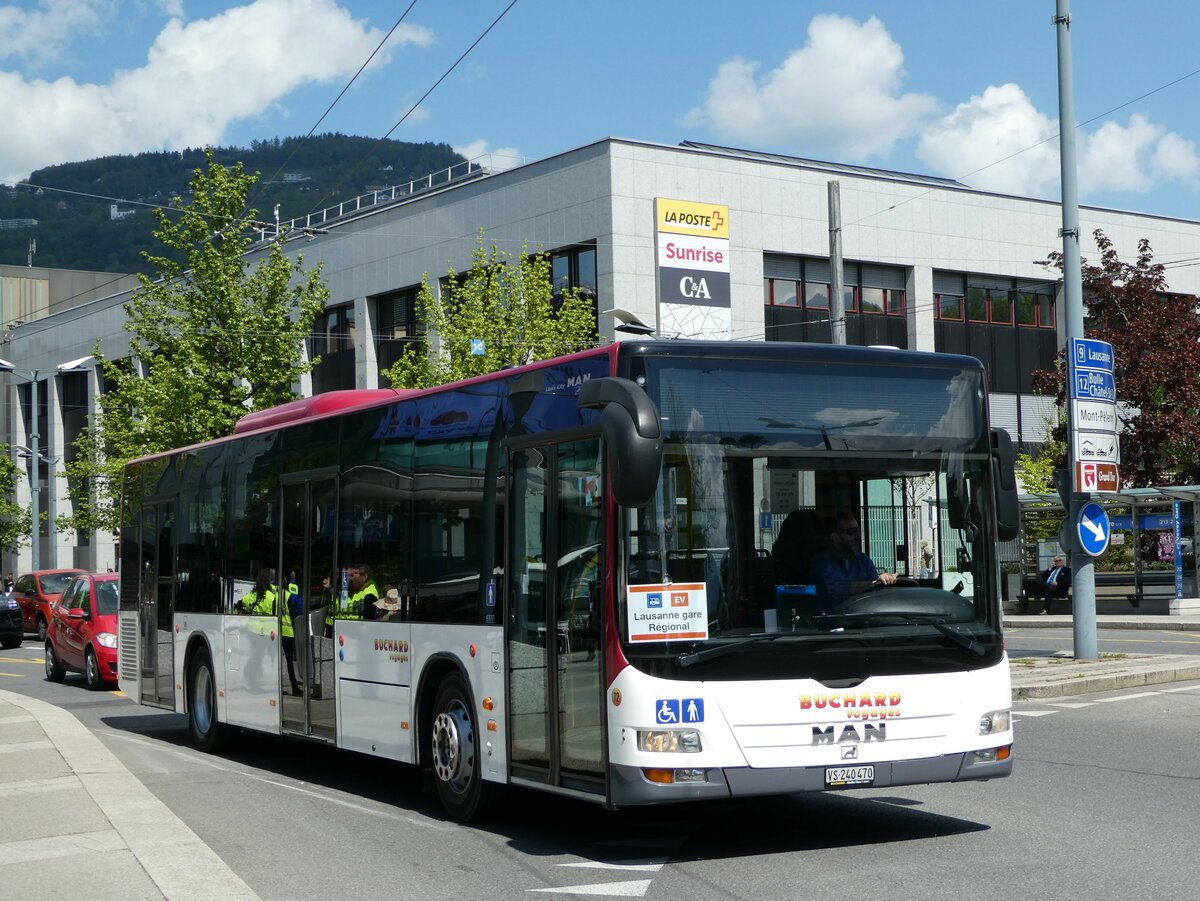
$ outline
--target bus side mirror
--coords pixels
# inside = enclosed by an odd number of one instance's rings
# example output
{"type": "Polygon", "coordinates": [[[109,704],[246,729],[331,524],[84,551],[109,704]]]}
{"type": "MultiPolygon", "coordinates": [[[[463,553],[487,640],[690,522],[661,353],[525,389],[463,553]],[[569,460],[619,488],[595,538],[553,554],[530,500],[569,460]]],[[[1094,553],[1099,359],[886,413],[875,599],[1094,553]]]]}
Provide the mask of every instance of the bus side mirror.
{"type": "Polygon", "coordinates": [[[1011,437],[1005,429],[991,429],[991,457],[992,463],[998,538],[1002,541],[1012,540],[1018,537],[1020,530],[1020,512],[1015,473],[1015,450],[1011,437]]]}
{"type": "Polygon", "coordinates": [[[653,499],[659,480],[663,455],[662,431],[657,409],[642,388],[631,380],[617,377],[604,377],[584,382],[580,389],[579,404],[581,408],[602,408],[601,427],[608,453],[608,462],[612,470],[609,482],[615,500],[623,506],[636,507],[645,505],[653,499]]]}

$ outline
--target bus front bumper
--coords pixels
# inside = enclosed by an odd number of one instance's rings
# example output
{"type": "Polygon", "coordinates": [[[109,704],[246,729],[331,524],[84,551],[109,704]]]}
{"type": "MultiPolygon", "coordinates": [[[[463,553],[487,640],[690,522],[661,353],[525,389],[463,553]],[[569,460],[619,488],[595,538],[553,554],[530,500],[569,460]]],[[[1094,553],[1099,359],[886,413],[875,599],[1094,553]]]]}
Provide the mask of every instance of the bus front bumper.
{"type": "MultiPolygon", "coordinates": [[[[611,805],[617,807],[699,800],[841,790],[826,785],[827,766],[772,768],[711,768],[704,770],[704,781],[697,780],[697,770],[682,771],[690,781],[654,782],[643,768],[615,764],[610,766],[611,805]]],[[[874,762],[873,781],[868,784],[851,785],[847,788],[875,788],[937,783],[995,779],[1011,775],[1013,764],[1011,753],[1003,760],[979,759],[979,752],[966,752],[915,760],[874,762]]]]}

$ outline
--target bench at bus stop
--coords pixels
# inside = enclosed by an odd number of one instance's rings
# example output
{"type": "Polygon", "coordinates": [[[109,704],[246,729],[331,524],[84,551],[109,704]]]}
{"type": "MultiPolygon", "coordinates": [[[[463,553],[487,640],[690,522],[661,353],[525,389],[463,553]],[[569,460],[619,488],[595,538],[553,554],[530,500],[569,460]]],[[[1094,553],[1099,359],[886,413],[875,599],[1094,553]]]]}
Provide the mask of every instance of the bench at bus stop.
{"type": "MultiPolygon", "coordinates": [[[[1097,573],[1095,580],[1095,601],[1097,614],[1127,614],[1131,612],[1148,615],[1179,615],[1200,613],[1200,598],[1188,598],[1176,599],[1174,572],[1154,571],[1135,579],[1133,573],[1097,573]]],[[[1045,603],[1041,596],[1021,591],[1009,611],[1022,614],[1039,612],[1045,603]]],[[[1050,614],[1067,615],[1072,612],[1073,589],[1065,598],[1052,599],[1050,614]]]]}

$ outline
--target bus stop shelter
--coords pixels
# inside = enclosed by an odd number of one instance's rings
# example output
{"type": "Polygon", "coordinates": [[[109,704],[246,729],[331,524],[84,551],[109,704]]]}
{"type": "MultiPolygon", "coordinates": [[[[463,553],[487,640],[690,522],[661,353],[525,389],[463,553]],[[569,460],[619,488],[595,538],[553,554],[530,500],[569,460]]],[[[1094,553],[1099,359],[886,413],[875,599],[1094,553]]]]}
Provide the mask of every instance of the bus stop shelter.
{"type": "MultiPolygon", "coordinates": [[[[1124,489],[1120,492],[1095,495],[1092,500],[1104,507],[1112,525],[1108,549],[1094,561],[1097,613],[1200,614],[1200,589],[1198,585],[1195,546],[1196,506],[1200,498],[1200,485],[1124,489]]],[[[1060,497],[1056,494],[1023,494],[1020,499],[1022,528],[1021,557],[1016,586],[1010,582],[1008,596],[1015,597],[1024,578],[1036,578],[1057,554],[1063,553],[1058,536],[1066,514],[1060,497]]]]}

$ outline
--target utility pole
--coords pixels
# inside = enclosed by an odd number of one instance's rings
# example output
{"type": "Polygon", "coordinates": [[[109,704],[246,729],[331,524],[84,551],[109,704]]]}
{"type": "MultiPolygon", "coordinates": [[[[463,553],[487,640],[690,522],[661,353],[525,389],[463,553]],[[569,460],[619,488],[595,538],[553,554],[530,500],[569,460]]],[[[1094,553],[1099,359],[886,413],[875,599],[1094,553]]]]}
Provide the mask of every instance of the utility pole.
{"type": "Polygon", "coordinates": [[[843,274],[841,217],[840,200],[840,183],[836,180],[830,180],[827,184],[828,193],[830,262],[831,276],[830,295],[831,339],[833,344],[846,345],[846,335],[843,274]]]}
{"type": "MultiPolygon", "coordinates": [[[[1056,14],[1052,20],[1057,32],[1061,180],[1062,241],[1066,338],[1084,338],[1079,218],[1078,207],[1072,63],[1071,53],[1069,0],[1056,0],[1056,14]]],[[[1072,598],[1074,653],[1077,659],[1093,660],[1098,658],[1097,642],[1094,568],[1091,556],[1084,552],[1076,533],[1082,508],[1089,501],[1089,495],[1076,490],[1074,469],[1069,462],[1075,458],[1073,412],[1068,399],[1068,470],[1061,487],[1068,518],[1060,534],[1070,546],[1072,565],[1072,598]]]]}

